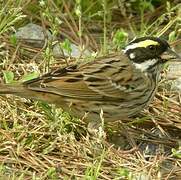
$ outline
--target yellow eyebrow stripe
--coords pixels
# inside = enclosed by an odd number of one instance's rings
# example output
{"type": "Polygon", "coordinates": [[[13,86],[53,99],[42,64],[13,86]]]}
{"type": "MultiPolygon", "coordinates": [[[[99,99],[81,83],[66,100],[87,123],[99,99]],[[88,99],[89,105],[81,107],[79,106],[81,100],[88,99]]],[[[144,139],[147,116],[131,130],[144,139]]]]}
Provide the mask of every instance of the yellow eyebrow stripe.
{"type": "Polygon", "coordinates": [[[129,45],[125,48],[124,52],[126,52],[131,49],[133,49],[141,47],[145,48],[151,45],[158,45],[160,44],[156,41],[152,41],[154,40],[146,39],[148,40],[141,41],[137,43],[134,43],[129,45]]]}
{"type": "Polygon", "coordinates": [[[142,41],[138,43],[137,42],[137,47],[145,47],[145,48],[149,46],[150,45],[158,45],[159,43],[155,41],[151,40],[144,40],[146,41],[142,41]]]}

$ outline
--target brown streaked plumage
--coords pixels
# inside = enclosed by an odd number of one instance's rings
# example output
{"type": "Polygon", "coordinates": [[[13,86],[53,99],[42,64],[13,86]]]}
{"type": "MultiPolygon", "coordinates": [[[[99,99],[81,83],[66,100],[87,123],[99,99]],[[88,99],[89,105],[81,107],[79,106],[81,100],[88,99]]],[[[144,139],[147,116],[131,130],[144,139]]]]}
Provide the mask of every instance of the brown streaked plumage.
{"type": "Polygon", "coordinates": [[[44,75],[43,76],[23,83],[19,85],[0,85],[0,94],[14,94],[22,97],[45,101],[56,104],[66,110],[71,112],[74,115],[81,118],[87,113],[87,119],[91,121],[98,121],[100,116],[100,111],[102,108],[105,121],[112,121],[133,116],[140,112],[143,109],[150,103],[155,93],[160,72],[163,64],[174,56],[167,56],[168,59],[164,59],[164,54],[170,49],[167,42],[158,38],[148,37],[139,38],[131,42],[125,49],[124,53],[122,52],[104,57],[99,58],[92,62],[87,63],[83,65],[76,65],[57,70],[44,75]]]}

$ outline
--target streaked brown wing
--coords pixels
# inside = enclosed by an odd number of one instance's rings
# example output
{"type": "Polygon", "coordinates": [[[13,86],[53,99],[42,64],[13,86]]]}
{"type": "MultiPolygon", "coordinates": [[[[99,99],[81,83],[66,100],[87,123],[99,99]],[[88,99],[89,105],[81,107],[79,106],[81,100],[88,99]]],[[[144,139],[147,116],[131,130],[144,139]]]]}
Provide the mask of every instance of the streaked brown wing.
{"type": "Polygon", "coordinates": [[[65,97],[66,98],[80,99],[91,100],[100,100],[98,101],[106,100],[108,101],[119,100],[129,95],[129,91],[131,84],[130,84],[133,77],[133,73],[132,66],[130,66],[129,61],[124,55],[124,59],[119,55],[112,55],[112,56],[91,62],[78,67],[75,66],[58,70],[45,75],[40,78],[35,79],[25,83],[25,84],[29,89],[37,91],[47,92],[65,97]]]}

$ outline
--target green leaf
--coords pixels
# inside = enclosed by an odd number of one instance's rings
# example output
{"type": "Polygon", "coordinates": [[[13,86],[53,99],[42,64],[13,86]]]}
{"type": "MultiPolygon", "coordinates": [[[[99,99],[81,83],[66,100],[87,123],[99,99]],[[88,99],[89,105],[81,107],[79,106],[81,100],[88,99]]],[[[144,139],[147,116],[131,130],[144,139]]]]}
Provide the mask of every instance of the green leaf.
{"type": "Polygon", "coordinates": [[[31,73],[26,74],[18,81],[22,82],[26,82],[25,81],[31,80],[38,77],[39,75],[39,73],[37,72],[33,72],[31,73]]]}
{"type": "Polygon", "coordinates": [[[172,42],[176,40],[176,35],[175,31],[172,31],[169,35],[169,41],[172,42]]]}
{"type": "Polygon", "coordinates": [[[114,35],[113,40],[114,45],[118,48],[122,48],[125,44],[128,38],[128,33],[126,32],[122,29],[119,30],[118,29],[114,35]]]}
{"type": "Polygon", "coordinates": [[[14,45],[17,45],[17,37],[15,35],[11,35],[10,38],[10,43],[11,41],[12,45],[16,46],[14,45]]]}
{"type": "Polygon", "coordinates": [[[47,172],[46,174],[48,178],[56,180],[57,179],[58,179],[57,173],[56,172],[56,168],[54,167],[50,167],[47,172]]]}
{"type": "Polygon", "coordinates": [[[181,158],[181,150],[179,150],[181,149],[177,150],[173,148],[172,149],[172,154],[174,157],[181,158]]]}
{"type": "Polygon", "coordinates": [[[119,177],[122,177],[119,179],[133,179],[132,176],[132,174],[128,169],[124,168],[119,168],[117,171],[119,177]]]}
{"type": "Polygon", "coordinates": [[[5,83],[12,83],[14,80],[14,73],[10,71],[3,71],[3,75],[4,77],[5,83]]]}
{"type": "Polygon", "coordinates": [[[60,44],[62,48],[66,51],[67,51],[68,54],[71,54],[72,50],[71,48],[71,44],[69,40],[67,39],[65,39],[63,43],[60,44]]]}

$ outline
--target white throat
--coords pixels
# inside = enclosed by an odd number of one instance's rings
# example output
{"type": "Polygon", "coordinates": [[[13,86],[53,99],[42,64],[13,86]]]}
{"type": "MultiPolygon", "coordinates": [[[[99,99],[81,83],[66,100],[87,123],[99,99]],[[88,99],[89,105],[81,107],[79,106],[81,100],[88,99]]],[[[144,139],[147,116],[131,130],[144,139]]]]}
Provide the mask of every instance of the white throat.
{"type": "Polygon", "coordinates": [[[137,69],[141,70],[143,72],[147,70],[148,68],[149,70],[149,66],[150,67],[157,63],[158,60],[156,59],[151,59],[144,62],[140,63],[133,63],[133,64],[136,68],[137,69]]]}

